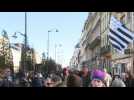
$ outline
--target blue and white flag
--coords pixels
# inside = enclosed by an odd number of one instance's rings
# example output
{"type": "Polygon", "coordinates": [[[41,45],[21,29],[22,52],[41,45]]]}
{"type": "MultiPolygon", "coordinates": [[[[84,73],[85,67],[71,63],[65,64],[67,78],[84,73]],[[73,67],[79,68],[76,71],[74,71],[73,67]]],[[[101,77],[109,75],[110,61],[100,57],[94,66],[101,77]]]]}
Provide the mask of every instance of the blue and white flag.
{"type": "Polygon", "coordinates": [[[124,25],[114,17],[112,16],[110,20],[109,34],[107,35],[109,35],[109,39],[113,47],[117,49],[118,51],[123,52],[124,52],[124,51],[128,46],[128,44],[133,42],[134,37],[134,33],[130,32],[125,26],[124,28],[124,25]]]}

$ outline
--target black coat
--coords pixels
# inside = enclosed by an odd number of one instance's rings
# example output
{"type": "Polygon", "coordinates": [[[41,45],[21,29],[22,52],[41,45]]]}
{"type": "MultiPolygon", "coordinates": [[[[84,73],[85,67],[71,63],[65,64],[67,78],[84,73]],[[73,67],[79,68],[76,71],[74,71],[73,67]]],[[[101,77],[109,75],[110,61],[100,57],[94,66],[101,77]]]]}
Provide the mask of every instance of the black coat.
{"type": "Polygon", "coordinates": [[[88,87],[90,85],[91,81],[91,74],[90,71],[86,77],[82,77],[81,75],[82,83],[83,85],[81,86],[86,87],[88,87]]]}
{"type": "Polygon", "coordinates": [[[134,87],[134,79],[128,79],[125,81],[126,87],[134,87]]]}
{"type": "Polygon", "coordinates": [[[129,87],[134,87],[134,79],[131,79],[129,83],[129,87]]]}
{"type": "Polygon", "coordinates": [[[3,79],[1,83],[1,87],[14,87],[14,83],[10,81],[7,79],[3,79]]]}
{"type": "Polygon", "coordinates": [[[36,78],[35,77],[32,81],[32,87],[42,87],[43,86],[43,82],[42,79],[36,78]]]}

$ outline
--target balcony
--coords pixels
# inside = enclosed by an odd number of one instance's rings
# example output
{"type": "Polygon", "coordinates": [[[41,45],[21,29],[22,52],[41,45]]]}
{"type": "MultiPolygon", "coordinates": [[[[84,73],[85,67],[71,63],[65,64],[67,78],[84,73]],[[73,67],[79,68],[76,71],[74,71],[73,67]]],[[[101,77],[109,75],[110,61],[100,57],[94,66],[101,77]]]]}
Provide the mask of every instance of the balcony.
{"type": "Polygon", "coordinates": [[[131,53],[131,49],[125,49],[124,52],[126,54],[130,54],[131,53]]]}
{"type": "Polygon", "coordinates": [[[134,53],[134,49],[130,48],[132,49],[129,48],[127,49],[125,49],[124,52],[126,54],[133,54],[134,53]]]}
{"type": "Polygon", "coordinates": [[[112,50],[111,51],[111,46],[110,45],[106,45],[106,46],[101,47],[100,53],[101,52],[100,54],[102,55],[109,54],[112,50]]]}
{"type": "Polygon", "coordinates": [[[89,48],[92,49],[96,47],[96,46],[100,44],[101,40],[100,41],[100,36],[98,36],[92,41],[91,42],[89,45],[89,48]]]}

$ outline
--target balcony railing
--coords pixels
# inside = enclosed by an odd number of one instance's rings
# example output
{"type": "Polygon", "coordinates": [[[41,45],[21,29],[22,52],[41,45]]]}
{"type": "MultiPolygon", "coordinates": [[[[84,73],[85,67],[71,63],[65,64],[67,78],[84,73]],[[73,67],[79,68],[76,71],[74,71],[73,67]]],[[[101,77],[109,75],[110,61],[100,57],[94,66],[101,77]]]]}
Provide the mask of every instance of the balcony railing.
{"type": "Polygon", "coordinates": [[[95,48],[98,44],[100,44],[101,41],[100,36],[98,36],[92,41],[91,42],[89,45],[90,50],[91,49],[95,48]]]}
{"type": "Polygon", "coordinates": [[[102,47],[101,48],[100,52],[102,52],[99,54],[103,55],[111,52],[112,50],[110,45],[107,45],[102,47]]]}
{"type": "Polygon", "coordinates": [[[134,53],[134,49],[132,48],[127,48],[129,49],[125,49],[124,53],[127,54],[133,54],[134,53]]]}

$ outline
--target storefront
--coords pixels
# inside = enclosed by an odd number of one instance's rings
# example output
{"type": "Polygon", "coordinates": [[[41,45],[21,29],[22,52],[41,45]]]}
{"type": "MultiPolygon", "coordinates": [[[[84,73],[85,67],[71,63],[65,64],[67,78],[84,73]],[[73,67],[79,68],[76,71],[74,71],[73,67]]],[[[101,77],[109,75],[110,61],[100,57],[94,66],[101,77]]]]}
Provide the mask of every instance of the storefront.
{"type": "Polygon", "coordinates": [[[117,74],[121,75],[121,73],[124,73],[128,71],[131,71],[133,63],[132,64],[133,60],[131,57],[126,57],[128,58],[122,58],[114,60],[113,60],[112,64],[113,62],[112,66],[113,74],[117,74]]]}

